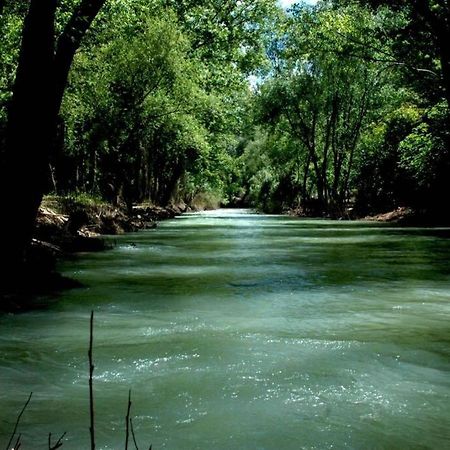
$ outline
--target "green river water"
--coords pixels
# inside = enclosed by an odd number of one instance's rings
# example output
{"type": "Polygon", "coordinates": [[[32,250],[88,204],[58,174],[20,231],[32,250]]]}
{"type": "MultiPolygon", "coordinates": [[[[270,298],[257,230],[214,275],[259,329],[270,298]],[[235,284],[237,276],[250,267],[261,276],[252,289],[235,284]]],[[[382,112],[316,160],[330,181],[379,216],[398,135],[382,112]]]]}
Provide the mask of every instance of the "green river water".
{"type": "Polygon", "coordinates": [[[83,282],[86,287],[66,292],[57,299],[48,299],[49,307],[19,315],[0,315],[0,446],[5,447],[16,417],[31,390],[35,394],[21,421],[22,449],[48,449],[47,436],[67,433],[63,449],[89,449],[88,376],[87,355],[90,311],[95,309],[95,385],[97,449],[124,449],[124,425],[129,387],[133,396],[132,416],[139,448],[186,450],[259,449],[450,449],[450,229],[407,229],[371,223],[310,220],[252,214],[244,210],[221,210],[200,214],[191,214],[161,223],[157,229],[117,237],[112,251],[82,255],[61,265],[62,272],[83,282]]]}

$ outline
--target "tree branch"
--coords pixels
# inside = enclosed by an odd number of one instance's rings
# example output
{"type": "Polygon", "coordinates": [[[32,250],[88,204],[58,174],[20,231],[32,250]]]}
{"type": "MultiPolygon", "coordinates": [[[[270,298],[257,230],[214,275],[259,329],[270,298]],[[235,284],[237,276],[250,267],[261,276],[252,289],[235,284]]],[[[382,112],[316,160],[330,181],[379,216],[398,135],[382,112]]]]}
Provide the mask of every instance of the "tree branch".
{"type": "Polygon", "coordinates": [[[127,409],[126,418],[126,429],[125,446],[125,450],[128,450],[129,433],[130,419],[130,412],[132,403],[131,400],[131,388],[129,391],[127,409]]]}
{"type": "MultiPolygon", "coordinates": [[[[33,393],[34,392],[31,392],[28,398],[18,416],[11,436],[9,441],[6,447],[6,450],[9,450],[11,444],[17,431],[21,418],[31,400],[33,393]]],[[[20,440],[20,436],[19,435],[16,445],[16,448],[20,440]]]]}
{"type": "Polygon", "coordinates": [[[91,311],[90,324],[90,334],[88,355],[89,361],[89,394],[90,416],[90,426],[91,450],[95,450],[95,434],[94,411],[94,407],[93,384],[93,374],[94,370],[93,359],[93,331],[94,311],[91,311]]]}
{"type": "MultiPolygon", "coordinates": [[[[56,450],[62,446],[63,444],[63,442],[62,441],[66,434],[66,432],[65,431],[53,446],[51,443],[51,439],[52,435],[53,434],[49,433],[48,440],[48,449],[51,450],[56,450]]],[[[14,450],[16,450],[15,448],[14,450]]]]}
{"type": "Polygon", "coordinates": [[[73,13],[57,42],[55,58],[56,99],[56,105],[57,111],[59,111],[67,81],[70,68],[75,54],[81,44],[82,40],[93,21],[106,1],[107,0],[82,0],[78,7],[73,13]]]}

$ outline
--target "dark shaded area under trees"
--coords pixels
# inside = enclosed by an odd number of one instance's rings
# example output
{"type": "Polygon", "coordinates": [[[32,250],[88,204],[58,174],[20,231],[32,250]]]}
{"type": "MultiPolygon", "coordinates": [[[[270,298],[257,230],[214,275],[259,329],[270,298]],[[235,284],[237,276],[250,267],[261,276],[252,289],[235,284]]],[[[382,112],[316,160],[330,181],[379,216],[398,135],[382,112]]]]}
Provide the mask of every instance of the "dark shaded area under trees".
{"type": "Polygon", "coordinates": [[[450,8],[446,0],[382,1],[320,1],[314,6],[299,3],[286,12],[273,0],[231,2],[98,0],[49,0],[13,1],[0,2],[0,192],[3,217],[0,223],[6,267],[1,287],[5,292],[35,269],[27,263],[37,211],[44,195],[85,195],[108,202],[130,213],[134,204],[209,206],[223,205],[256,207],[269,212],[295,211],[299,214],[351,219],[407,206],[431,224],[448,223],[447,194],[450,190],[449,119],[450,89],[450,8]]]}

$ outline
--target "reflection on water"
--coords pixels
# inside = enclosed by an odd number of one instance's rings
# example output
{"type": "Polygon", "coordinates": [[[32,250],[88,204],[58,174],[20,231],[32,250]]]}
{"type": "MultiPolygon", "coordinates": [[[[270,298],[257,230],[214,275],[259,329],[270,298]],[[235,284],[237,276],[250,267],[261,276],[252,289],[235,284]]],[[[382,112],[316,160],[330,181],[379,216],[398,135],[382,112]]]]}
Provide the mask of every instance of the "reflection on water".
{"type": "Polygon", "coordinates": [[[185,215],[161,224],[159,229],[118,237],[113,251],[86,255],[64,263],[61,270],[85,283],[85,288],[64,293],[59,302],[44,310],[0,318],[0,401],[0,442],[7,442],[17,412],[31,390],[35,396],[24,417],[21,429],[25,448],[46,449],[47,435],[69,432],[64,449],[88,449],[87,345],[89,310],[96,310],[95,373],[98,448],[123,449],[127,391],[132,386],[134,425],[142,449],[151,442],[154,449],[224,449],[375,448],[379,449],[450,448],[450,326],[450,241],[447,229],[404,229],[371,223],[310,220],[250,214],[242,209],[185,215]]]}

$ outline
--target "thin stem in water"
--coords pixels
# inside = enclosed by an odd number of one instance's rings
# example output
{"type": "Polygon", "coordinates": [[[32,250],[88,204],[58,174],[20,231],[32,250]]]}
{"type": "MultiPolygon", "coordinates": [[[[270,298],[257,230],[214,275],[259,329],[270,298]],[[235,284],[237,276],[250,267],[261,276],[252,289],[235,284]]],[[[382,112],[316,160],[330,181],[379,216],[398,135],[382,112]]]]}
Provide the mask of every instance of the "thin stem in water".
{"type": "Polygon", "coordinates": [[[90,326],[90,336],[88,356],[89,360],[89,392],[90,414],[90,428],[91,450],[95,450],[95,432],[94,409],[93,381],[94,364],[93,366],[93,331],[94,311],[91,311],[90,326]]]}
{"type": "MultiPolygon", "coordinates": [[[[27,407],[30,402],[33,392],[31,392],[28,398],[18,416],[14,427],[13,432],[8,443],[5,450],[9,450],[11,444],[17,431],[21,418],[27,407]]],[[[19,435],[16,446],[19,445],[20,437],[19,435]]]]}
{"type": "Polygon", "coordinates": [[[125,450],[128,450],[129,432],[130,417],[131,403],[132,405],[131,398],[131,390],[130,388],[129,392],[127,409],[126,420],[126,435],[125,446],[125,450]]]}

